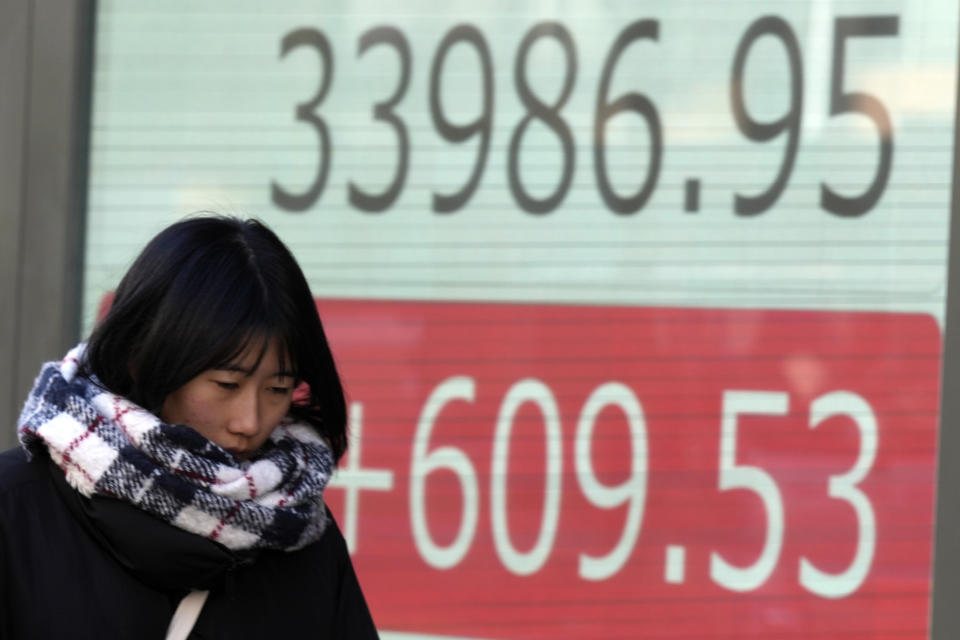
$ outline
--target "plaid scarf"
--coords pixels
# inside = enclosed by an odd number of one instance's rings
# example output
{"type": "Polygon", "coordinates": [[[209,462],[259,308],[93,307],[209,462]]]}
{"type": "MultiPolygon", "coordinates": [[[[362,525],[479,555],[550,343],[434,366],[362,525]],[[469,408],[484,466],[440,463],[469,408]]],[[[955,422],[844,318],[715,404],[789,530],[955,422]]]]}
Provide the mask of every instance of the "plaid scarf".
{"type": "Polygon", "coordinates": [[[319,539],[328,522],[322,492],[333,470],[333,456],[327,444],[310,425],[285,421],[276,428],[265,445],[249,460],[240,460],[185,425],[165,424],[155,415],[124,398],[104,390],[95,380],[76,374],[86,346],[82,344],[70,351],[62,362],[44,364],[19,418],[19,438],[29,457],[46,450],[74,489],[86,497],[97,495],[119,499],[184,530],[217,542],[232,550],[265,549],[295,550],[319,539]]]}

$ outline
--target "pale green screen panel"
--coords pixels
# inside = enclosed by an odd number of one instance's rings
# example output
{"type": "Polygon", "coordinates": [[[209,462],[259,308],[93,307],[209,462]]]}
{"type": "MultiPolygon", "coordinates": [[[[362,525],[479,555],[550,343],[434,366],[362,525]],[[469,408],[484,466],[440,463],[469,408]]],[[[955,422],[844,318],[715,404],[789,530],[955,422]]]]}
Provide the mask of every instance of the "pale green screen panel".
{"type": "Polygon", "coordinates": [[[135,251],[160,227],[196,209],[260,216],[278,229],[303,263],[315,292],[320,296],[405,299],[523,300],[602,303],[918,310],[942,316],[954,104],[957,12],[952,2],[817,2],[547,3],[406,3],[400,11],[387,2],[286,2],[274,9],[257,2],[101,3],[98,15],[84,326],[89,328],[97,298],[113,286],[135,251]],[[837,52],[837,17],[880,16],[845,39],[837,52]],[[533,26],[556,22],[567,41],[549,33],[532,38],[517,77],[519,48],[533,26]],[[380,199],[377,212],[350,202],[351,187],[380,199]],[[828,212],[821,203],[823,188],[849,201],[828,212]],[[436,212],[435,198],[456,195],[454,211],[436,212]],[[380,31],[391,26],[408,54],[380,31]],[[374,110],[394,97],[396,104],[378,119],[374,110]],[[742,216],[735,213],[737,196],[746,198],[742,216]],[[734,99],[743,105],[740,125],[734,115],[734,99]],[[615,40],[626,35],[625,47],[614,53],[615,40]],[[732,91],[737,51],[743,54],[732,91]],[[272,198],[273,184],[289,197],[272,198]]]}

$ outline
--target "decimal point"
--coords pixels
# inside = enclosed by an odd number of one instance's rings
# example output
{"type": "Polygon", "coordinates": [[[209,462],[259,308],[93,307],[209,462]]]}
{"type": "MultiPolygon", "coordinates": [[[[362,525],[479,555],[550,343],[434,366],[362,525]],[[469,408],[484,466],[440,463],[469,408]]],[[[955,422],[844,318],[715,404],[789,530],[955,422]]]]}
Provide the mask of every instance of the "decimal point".
{"type": "Polygon", "coordinates": [[[701,183],[699,179],[694,178],[686,179],[685,186],[685,196],[684,203],[685,211],[689,213],[699,212],[700,204],[699,200],[701,183]]]}
{"type": "Polygon", "coordinates": [[[684,582],[685,576],[685,547],[677,545],[668,545],[666,549],[665,574],[665,582],[672,584],[680,584],[684,582]]]}

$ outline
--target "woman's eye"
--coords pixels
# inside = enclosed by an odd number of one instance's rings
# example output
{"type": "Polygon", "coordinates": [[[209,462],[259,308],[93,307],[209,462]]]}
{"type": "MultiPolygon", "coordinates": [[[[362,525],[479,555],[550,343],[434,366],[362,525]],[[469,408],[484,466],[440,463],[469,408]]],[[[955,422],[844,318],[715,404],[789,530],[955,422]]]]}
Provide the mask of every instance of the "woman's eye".
{"type": "Polygon", "coordinates": [[[273,393],[280,395],[285,395],[289,394],[293,389],[289,387],[277,386],[273,386],[268,389],[273,393]]]}
{"type": "Polygon", "coordinates": [[[228,390],[233,390],[239,388],[238,383],[226,381],[214,381],[220,388],[228,390]]]}

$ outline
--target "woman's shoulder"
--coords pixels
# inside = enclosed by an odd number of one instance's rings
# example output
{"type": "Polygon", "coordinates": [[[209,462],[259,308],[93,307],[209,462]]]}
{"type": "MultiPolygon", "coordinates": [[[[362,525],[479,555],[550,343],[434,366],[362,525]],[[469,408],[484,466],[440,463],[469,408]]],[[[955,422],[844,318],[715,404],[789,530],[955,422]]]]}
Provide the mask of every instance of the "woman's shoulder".
{"type": "Polygon", "coordinates": [[[48,458],[35,456],[29,459],[23,449],[15,448],[0,452],[0,532],[8,537],[14,531],[17,538],[29,534],[29,528],[22,523],[29,521],[30,514],[42,511],[52,516],[60,502],[56,495],[50,476],[48,458]]]}
{"type": "Polygon", "coordinates": [[[20,446],[0,452],[0,494],[4,494],[10,491],[28,489],[46,481],[47,475],[45,465],[36,459],[28,460],[25,452],[20,446]]]}

